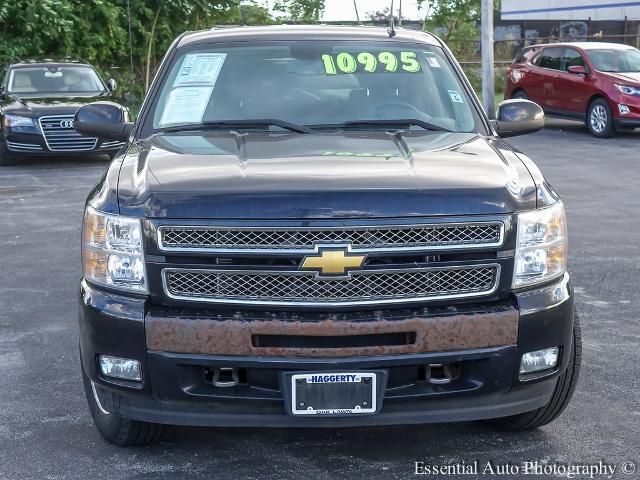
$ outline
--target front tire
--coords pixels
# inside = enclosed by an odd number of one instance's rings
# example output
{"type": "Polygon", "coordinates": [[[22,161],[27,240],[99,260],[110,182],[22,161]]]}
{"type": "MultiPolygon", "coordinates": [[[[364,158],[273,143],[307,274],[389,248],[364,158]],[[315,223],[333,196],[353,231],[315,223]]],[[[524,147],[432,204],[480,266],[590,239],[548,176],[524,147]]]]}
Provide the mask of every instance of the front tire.
{"type": "Polygon", "coordinates": [[[489,420],[490,425],[503,430],[532,430],[545,425],[553,421],[564,411],[571,399],[578,381],[581,366],[582,350],[581,330],[578,312],[574,308],[573,331],[573,339],[567,368],[558,378],[556,386],[549,402],[541,408],[528,412],[507,417],[489,420]]]}
{"type": "Polygon", "coordinates": [[[97,395],[94,390],[94,385],[84,372],[82,372],[85,394],[88,402],[91,415],[98,430],[103,437],[109,442],[120,447],[133,446],[144,446],[153,444],[162,439],[164,435],[166,427],[164,425],[133,420],[122,417],[114,413],[107,412],[102,405],[98,404],[97,395]]]}
{"type": "Polygon", "coordinates": [[[608,103],[605,99],[599,98],[593,101],[589,106],[587,113],[586,123],[589,130],[592,135],[598,138],[609,138],[615,135],[616,131],[614,125],[613,113],[608,103]]]}

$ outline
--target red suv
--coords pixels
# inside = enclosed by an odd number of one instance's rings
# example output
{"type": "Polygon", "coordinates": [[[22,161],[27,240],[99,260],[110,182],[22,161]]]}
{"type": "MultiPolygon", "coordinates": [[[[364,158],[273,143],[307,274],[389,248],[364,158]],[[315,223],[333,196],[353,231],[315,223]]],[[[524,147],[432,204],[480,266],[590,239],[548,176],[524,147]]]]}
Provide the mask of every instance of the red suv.
{"type": "Polygon", "coordinates": [[[630,46],[597,42],[575,42],[538,45],[527,47],[522,50],[508,69],[505,94],[505,98],[520,98],[529,99],[539,104],[549,116],[580,120],[585,122],[590,132],[597,137],[611,137],[618,130],[628,130],[640,127],[640,51],[630,46]]]}

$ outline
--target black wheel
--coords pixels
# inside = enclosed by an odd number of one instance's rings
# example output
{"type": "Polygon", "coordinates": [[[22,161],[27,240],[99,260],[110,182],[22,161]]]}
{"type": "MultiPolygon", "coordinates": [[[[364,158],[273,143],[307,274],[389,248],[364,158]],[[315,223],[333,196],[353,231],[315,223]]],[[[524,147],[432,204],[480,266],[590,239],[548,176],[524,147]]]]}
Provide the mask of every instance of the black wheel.
{"type": "Polygon", "coordinates": [[[6,148],[7,147],[0,144],[0,166],[6,166],[13,165],[16,163],[16,159],[17,160],[15,156],[11,156],[7,150],[6,148]]]}
{"type": "Polygon", "coordinates": [[[608,138],[614,136],[616,132],[614,127],[612,111],[607,101],[601,98],[597,98],[588,106],[586,122],[589,130],[592,135],[599,138],[608,138]]]}
{"type": "Polygon", "coordinates": [[[91,381],[82,371],[85,394],[88,402],[91,415],[98,430],[103,437],[111,443],[121,447],[130,446],[143,446],[152,444],[160,440],[164,436],[166,426],[159,424],[151,423],[128,419],[107,411],[102,405],[98,403],[97,394],[91,381]]]}
{"type": "Polygon", "coordinates": [[[559,376],[556,386],[550,401],[544,406],[533,411],[507,417],[489,420],[488,423],[497,428],[505,430],[531,430],[545,425],[556,419],[564,410],[569,403],[571,399],[578,381],[581,364],[582,351],[581,330],[578,313],[574,309],[573,332],[573,340],[568,364],[567,368],[563,374],[559,376]]]}
{"type": "Polygon", "coordinates": [[[528,99],[528,95],[527,94],[524,90],[517,90],[517,91],[513,93],[511,98],[514,99],[523,99],[527,100],[528,99]]]}

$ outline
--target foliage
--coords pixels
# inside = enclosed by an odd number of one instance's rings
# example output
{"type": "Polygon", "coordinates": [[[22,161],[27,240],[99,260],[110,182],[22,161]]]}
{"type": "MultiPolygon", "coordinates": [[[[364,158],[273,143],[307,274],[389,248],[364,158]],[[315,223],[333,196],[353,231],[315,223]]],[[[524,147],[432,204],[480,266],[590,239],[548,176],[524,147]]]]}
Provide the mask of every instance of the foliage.
{"type": "MultiPolygon", "coordinates": [[[[366,12],[366,17],[371,21],[375,23],[386,22],[389,18],[390,12],[390,8],[388,7],[382,10],[370,11],[366,12]]],[[[394,20],[397,20],[397,17],[394,13],[394,20]]]]}
{"type": "MultiPolygon", "coordinates": [[[[473,65],[464,66],[463,69],[469,81],[476,92],[481,92],[482,86],[481,70],[479,64],[471,64],[473,65]]],[[[502,67],[503,68],[496,68],[494,78],[494,88],[497,95],[503,95],[506,81],[506,68],[502,67]]]]}
{"type": "Polygon", "coordinates": [[[288,11],[288,18],[294,21],[309,23],[314,23],[319,21],[324,10],[324,0],[276,0],[273,10],[287,14],[288,11]]]}
{"type": "MultiPolygon", "coordinates": [[[[217,24],[260,25],[274,23],[277,19],[257,0],[0,0],[0,61],[42,57],[82,59],[93,64],[104,76],[116,78],[120,86],[119,95],[133,102],[140,101],[161,59],[171,42],[184,31],[210,28],[217,24]],[[131,31],[131,43],[129,36],[129,27],[131,31]]],[[[318,21],[324,8],[324,0],[278,0],[274,11],[283,18],[301,21],[318,21]]]]}
{"type": "MultiPolygon", "coordinates": [[[[85,60],[95,65],[103,76],[115,78],[119,84],[118,94],[133,104],[141,100],[165,52],[172,41],[184,31],[210,28],[217,24],[260,25],[285,21],[309,23],[319,22],[324,9],[325,0],[272,0],[272,12],[263,7],[263,0],[0,0],[0,61],[39,57],[68,57],[85,60]]],[[[459,58],[471,59],[477,56],[479,49],[480,0],[417,0],[426,16],[425,27],[442,35],[459,58]]],[[[389,10],[370,12],[366,14],[370,20],[386,20],[389,10]]],[[[499,12],[499,0],[494,0],[495,12],[499,12]]],[[[474,72],[469,74],[473,82],[474,72]]]]}
{"type": "MultiPolygon", "coordinates": [[[[455,53],[459,58],[472,58],[478,49],[478,43],[480,35],[479,28],[481,13],[481,0],[417,0],[419,6],[426,10],[427,19],[424,24],[428,30],[433,31],[441,36],[445,42],[455,53]]],[[[500,0],[493,0],[495,21],[499,20],[500,0]]]]}

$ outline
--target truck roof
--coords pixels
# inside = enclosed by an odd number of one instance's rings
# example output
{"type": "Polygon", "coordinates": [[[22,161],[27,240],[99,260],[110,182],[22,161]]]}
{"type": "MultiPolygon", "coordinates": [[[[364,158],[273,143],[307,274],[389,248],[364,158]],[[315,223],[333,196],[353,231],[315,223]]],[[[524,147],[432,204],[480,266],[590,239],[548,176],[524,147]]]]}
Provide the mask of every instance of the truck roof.
{"type": "Polygon", "coordinates": [[[431,33],[395,27],[396,35],[390,38],[387,28],[376,26],[308,25],[277,25],[271,26],[217,28],[186,33],[179,41],[178,47],[224,41],[231,41],[236,42],[254,40],[259,41],[282,40],[368,40],[373,41],[388,40],[404,42],[422,43],[432,45],[440,45],[439,39],[431,33]]]}

